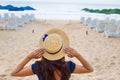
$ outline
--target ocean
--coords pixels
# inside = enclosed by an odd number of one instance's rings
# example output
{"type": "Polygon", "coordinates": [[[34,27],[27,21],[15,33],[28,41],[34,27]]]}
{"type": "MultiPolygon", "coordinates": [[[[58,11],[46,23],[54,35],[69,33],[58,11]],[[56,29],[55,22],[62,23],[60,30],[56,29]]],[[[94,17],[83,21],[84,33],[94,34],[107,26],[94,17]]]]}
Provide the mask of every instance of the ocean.
{"type": "MultiPolygon", "coordinates": [[[[101,4],[97,5],[99,4],[88,4],[84,3],[68,2],[69,3],[65,2],[47,2],[31,1],[8,1],[10,2],[6,1],[7,2],[3,1],[0,1],[0,5],[10,5],[8,4],[19,7],[22,6],[30,6],[36,9],[35,11],[7,11],[3,10],[5,11],[0,10],[0,14],[4,15],[2,14],[7,13],[14,13],[19,16],[22,14],[26,14],[27,13],[29,14],[34,13],[36,17],[36,18],[41,19],[51,19],[66,20],[80,20],[81,15],[82,16],[87,16],[85,17],[93,15],[93,17],[97,16],[99,14],[85,12],[80,9],[86,8],[95,9],[109,9],[120,8],[120,5],[116,5],[108,4],[110,5],[101,4]]],[[[102,14],[103,16],[105,15],[103,14],[102,14]]]]}

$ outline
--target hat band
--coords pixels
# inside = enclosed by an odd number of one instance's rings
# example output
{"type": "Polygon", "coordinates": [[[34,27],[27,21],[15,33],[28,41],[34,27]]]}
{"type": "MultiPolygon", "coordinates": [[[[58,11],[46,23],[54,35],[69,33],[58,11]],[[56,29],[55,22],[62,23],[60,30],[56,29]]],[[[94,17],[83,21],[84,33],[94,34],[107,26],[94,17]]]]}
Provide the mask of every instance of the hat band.
{"type": "Polygon", "coordinates": [[[58,51],[54,52],[50,52],[45,49],[46,52],[50,54],[56,54],[61,51],[61,50],[63,46],[63,44],[62,44],[60,49],[58,51]]]}

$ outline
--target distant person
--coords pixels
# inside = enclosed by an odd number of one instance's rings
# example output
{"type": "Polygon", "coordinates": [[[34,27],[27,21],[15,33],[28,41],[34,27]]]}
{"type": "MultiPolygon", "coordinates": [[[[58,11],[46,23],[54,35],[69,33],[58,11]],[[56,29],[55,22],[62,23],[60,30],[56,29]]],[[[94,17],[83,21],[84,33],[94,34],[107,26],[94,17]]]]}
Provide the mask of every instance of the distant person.
{"type": "Polygon", "coordinates": [[[79,53],[74,49],[70,47],[69,46],[69,40],[67,34],[63,31],[59,29],[51,29],[46,32],[43,35],[40,39],[40,47],[29,54],[13,69],[11,73],[12,76],[17,76],[21,77],[24,76],[28,76],[36,74],[39,80],[69,80],[72,73],[79,73],[77,74],[84,73],[88,73],[93,71],[93,69],[89,63],[82,57],[80,53],[79,53]],[[65,61],[65,55],[66,55],[71,58],[73,57],[77,58],[82,65],[74,63],[75,62],[69,61],[65,61]],[[25,66],[30,60],[35,59],[40,59],[41,57],[41,60],[34,62],[32,65],[28,66],[25,67],[25,66]]]}
{"type": "Polygon", "coordinates": [[[34,33],[34,29],[33,28],[32,33],[34,33]]]}
{"type": "Polygon", "coordinates": [[[86,35],[88,35],[88,31],[86,31],[86,35]]]}

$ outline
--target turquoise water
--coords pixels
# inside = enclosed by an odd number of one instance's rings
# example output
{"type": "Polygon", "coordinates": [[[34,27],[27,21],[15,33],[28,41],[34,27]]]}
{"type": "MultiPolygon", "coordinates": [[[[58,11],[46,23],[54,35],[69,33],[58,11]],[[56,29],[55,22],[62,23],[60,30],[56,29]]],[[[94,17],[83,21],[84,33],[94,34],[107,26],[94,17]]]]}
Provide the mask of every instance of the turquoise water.
{"type": "MultiPolygon", "coordinates": [[[[96,4],[87,4],[83,3],[71,2],[66,2],[68,3],[62,2],[57,3],[59,2],[43,2],[35,1],[37,2],[33,1],[8,1],[10,2],[6,1],[0,1],[1,6],[2,5],[6,5],[11,4],[15,6],[28,6],[26,5],[31,6],[36,9],[36,11],[20,12],[13,12],[17,14],[31,13],[35,13],[37,18],[48,19],[75,19],[75,20],[80,18],[80,16],[90,14],[82,11],[81,10],[81,9],[86,8],[98,9],[102,9],[107,8],[105,9],[116,8],[120,8],[120,5],[116,5],[108,4],[110,5],[106,4],[108,5],[98,4],[100,5],[96,4]]],[[[4,13],[3,10],[2,12],[4,13]]],[[[10,11],[9,13],[11,13],[10,11]]]]}

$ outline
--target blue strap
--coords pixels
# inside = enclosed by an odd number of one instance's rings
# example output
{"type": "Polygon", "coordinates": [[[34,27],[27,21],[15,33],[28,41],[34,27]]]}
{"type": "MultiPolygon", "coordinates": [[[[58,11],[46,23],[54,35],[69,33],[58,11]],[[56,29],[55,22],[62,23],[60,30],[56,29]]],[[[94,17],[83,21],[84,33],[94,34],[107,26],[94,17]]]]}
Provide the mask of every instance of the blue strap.
{"type": "Polygon", "coordinates": [[[44,42],[46,38],[48,35],[49,34],[45,34],[43,38],[43,42],[44,42]]]}

